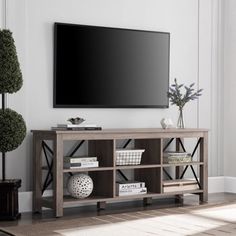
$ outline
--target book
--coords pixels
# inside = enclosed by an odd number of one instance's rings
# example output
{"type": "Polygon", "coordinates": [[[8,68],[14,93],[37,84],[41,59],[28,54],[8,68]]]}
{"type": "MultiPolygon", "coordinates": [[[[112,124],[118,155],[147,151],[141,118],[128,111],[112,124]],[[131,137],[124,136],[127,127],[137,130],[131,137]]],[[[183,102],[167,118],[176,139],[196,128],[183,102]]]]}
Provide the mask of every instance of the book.
{"type": "Polygon", "coordinates": [[[167,186],[180,185],[188,185],[197,183],[197,181],[193,179],[177,179],[173,180],[164,180],[163,182],[163,186],[167,186]]]}
{"type": "Polygon", "coordinates": [[[87,162],[82,161],[84,162],[74,163],[64,163],[64,168],[70,168],[68,169],[79,168],[90,168],[99,167],[99,162],[97,161],[85,161],[87,162]]]}
{"type": "Polygon", "coordinates": [[[186,152],[170,151],[168,152],[164,152],[163,155],[163,162],[166,164],[175,164],[187,162],[191,162],[192,161],[192,157],[190,153],[186,152]]]}
{"type": "Polygon", "coordinates": [[[83,156],[73,157],[65,156],[64,158],[64,162],[69,163],[75,163],[86,162],[90,162],[97,161],[97,157],[81,157],[83,156]]]}
{"type": "Polygon", "coordinates": [[[117,195],[120,196],[135,195],[142,194],[146,194],[147,192],[147,188],[145,187],[141,188],[129,189],[121,191],[117,191],[117,195]]]}
{"type": "Polygon", "coordinates": [[[144,188],[145,186],[145,182],[133,181],[117,181],[116,183],[116,187],[117,191],[121,191],[129,189],[144,188]]]}
{"type": "Polygon", "coordinates": [[[187,162],[191,162],[192,160],[192,156],[188,155],[186,156],[171,156],[165,157],[163,158],[163,162],[166,164],[175,164],[187,162]]]}
{"type": "Polygon", "coordinates": [[[77,131],[92,130],[102,130],[102,127],[68,127],[70,128],[66,127],[51,127],[51,130],[65,131],[69,130],[73,131],[77,131]]]}
{"type": "Polygon", "coordinates": [[[163,189],[164,193],[179,191],[195,190],[199,189],[199,187],[197,183],[197,181],[193,180],[169,180],[165,181],[164,181],[163,185],[163,189]]]}
{"type": "Polygon", "coordinates": [[[174,152],[170,151],[169,152],[165,152],[163,153],[163,157],[171,157],[169,156],[174,157],[185,157],[192,154],[188,153],[189,152],[182,152],[172,151],[174,152]]]}
{"type": "Polygon", "coordinates": [[[199,189],[199,188],[198,184],[191,184],[193,185],[179,186],[169,186],[163,187],[164,193],[179,191],[195,190],[199,189]]]}
{"type": "Polygon", "coordinates": [[[97,127],[97,125],[95,124],[84,124],[80,123],[82,124],[57,124],[57,127],[60,128],[72,128],[87,127],[97,127]]]}

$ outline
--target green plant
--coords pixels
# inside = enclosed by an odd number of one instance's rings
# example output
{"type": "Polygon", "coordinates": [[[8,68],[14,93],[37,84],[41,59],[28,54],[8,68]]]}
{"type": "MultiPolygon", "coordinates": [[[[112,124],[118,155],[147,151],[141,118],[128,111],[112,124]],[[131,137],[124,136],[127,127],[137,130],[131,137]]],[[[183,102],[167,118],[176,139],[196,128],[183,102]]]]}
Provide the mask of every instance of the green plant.
{"type": "Polygon", "coordinates": [[[14,43],[14,38],[13,40],[12,33],[8,30],[0,30],[0,92],[1,94],[8,93],[13,93],[18,91],[22,86],[23,81],[19,63],[18,60],[16,50],[14,43]]]}
{"type": "Polygon", "coordinates": [[[203,89],[199,89],[195,91],[193,87],[194,85],[194,83],[190,84],[190,86],[188,87],[183,84],[180,84],[180,86],[177,82],[177,79],[175,78],[174,82],[169,89],[168,96],[170,99],[171,104],[174,105],[178,106],[181,111],[185,105],[190,101],[197,99],[199,99],[197,98],[203,94],[200,93],[204,90],[203,89]],[[183,93],[181,92],[181,88],[183,88],[184,86],[185,92],[183,93]]]}
{"type": "Polygon", "coordinates": [[[21,115],[14,111],[8,108],[3,111],[3,109],[0,109],[0,152],[8,152],[13,150],[17,148],[22,142],[23,141],[26,134],[26,126],[24,121],[21,115]]]}
{"type": "Polygon", "coordinates": [[[14,41],[12,34],[9,30],[0,30],[0,92],[2,95],[2,109],[0,109],[0,152],[2,152],[2,176],[3,182],[5,179],[5,153],[13,150],[17,148],[22,142],[26,134],[26,126],[24,121],[21,115],[14,111],[10,109],[5,109],[5,94],[17,92],[22,86],[23,81],[22,79],[22,75],[19,64],[15,46],[14,41]]]}

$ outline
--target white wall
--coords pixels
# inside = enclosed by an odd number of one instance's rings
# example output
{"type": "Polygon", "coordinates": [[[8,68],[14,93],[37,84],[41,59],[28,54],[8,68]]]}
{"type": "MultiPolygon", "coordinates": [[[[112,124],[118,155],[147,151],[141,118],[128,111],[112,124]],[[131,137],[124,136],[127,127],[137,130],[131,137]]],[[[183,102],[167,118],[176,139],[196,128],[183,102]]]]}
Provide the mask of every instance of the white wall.
{"type": "MultiPolygon", "coordinates": [[[[204,88],[204,96],[200,97],[200,102],[193,102],[185,107],[185,119],[187,127],[204,127],[212,129],[214,136],[210,134],[210,175],[221,175],[222,158],[216,152],[212,152],[218,145],[219,140],[215,138],[217,134],[215,126],[212,127],[212,121],[217,119],[217,111],[211,108],[216,107],[217,102],[214,98],[212,90],[213,85],[217,87],[217,83],[212,76],[212,42],[216,37],[213,33],[213,16],[218,8],[213,6],[215,1],[209,0],[108,0],[20,0],[7,1],[6,21],[7,27],[13,31],[24,78],[24,85],[22,90],[16,94],[8,96],[8,105],[23,115],[27,123],[28,134],[22,146],[13,152],[8,154],[7,167],[7,177],[11,178],[15,177],[22,178],[23,182],[22,191],[30,189],[31,181],[31,129],[48,129],[58,123],[62,123],[70,116],[80,116],[93,123],[97,123],[105,128],[116,127],[160,127],[159,121],[163,117],[171,117],[176,123],[177,117],[177,110],[174,106],[167,109],[52,109],[53,65],[53,22],[63,22],[149,30],[166,31],[171,32],[170,80],[177,78],[182,82],[188,84],[195,82],[197,86],[204,88]]],[[[0,0],[1,4],[6,0],[0,0]]]]}
{"type": "Polygon", "coordinates": [[[210,127],[209,138],[209,170],[210,176],[218,176],[224,174],[224,162],[223,147],[222,143],[224,142],[223,133],[223,93],[222,89],[223,85],[222,67],[223,63],[222,52],[223,48],[222,35],[222,30],[223,26],[222,23],[223,19],[222,12],[222,3],[225,0],[214,0],[210,1],[200,1],[199,4],[199,86],[204,88],[204,99],[199,99],[199,127],[210,127]]]}
{"type": "Polygon", "coordinates": [[[235,107],[236,99],[236,68],[235,64],[236,60],[236,1],[232,0],[224,1],[224,55],[224,91],[225,94],[224,99],[224,158],[225,156],[224,163],[225,166],[224,171],[225,175],[232,176],[236,176],[236,172],[235,168],[236,164],[235,141],[236,128],[235,124],[236,116],[236,105],[235,107]]]}

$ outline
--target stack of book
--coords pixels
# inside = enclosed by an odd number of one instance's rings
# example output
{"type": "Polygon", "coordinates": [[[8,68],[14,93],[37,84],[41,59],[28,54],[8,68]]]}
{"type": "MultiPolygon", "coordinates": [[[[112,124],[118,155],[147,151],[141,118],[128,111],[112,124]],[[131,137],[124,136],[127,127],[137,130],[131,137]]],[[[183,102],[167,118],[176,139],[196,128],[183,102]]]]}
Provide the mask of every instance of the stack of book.
{"type": "Polygon", "coordinates": [[[97,161],[97,157],[64,157],[64,168],[68,169],[81,168],[90,168],[97,167],[99,166],[99,162],[97,161]]]}
{"type": "Polygon", "coordinates": [[[196,180],[181,179],[177,179],[175,180],[165,180],[163,183],[163,192],[166,193],[178,191],[196,190],[200,188],[199,187],[196,180]]]}
{"type": "Polygon", "coordinates": [[[116,182],[116,192],[118,196],[136,195],[139,194],[146,194],[147,192],[147,188],[145,186],[145,182],[131,181],[120,181],[116,182]]]}
{"type": "Polygon", "coordinates": [[[164,163],[169,164],[174,164],[186,162],[191,162],[192,160],[191,154],[186,152],[164,152],[163,157],[163,159],[164,163]]]}
{"type": "Polygon", "coordinates": [[[77,131],[82,130],[101,130],[102,128],[94,124],[86,124],[80,123],[82,124],[58,124],[57,127],[52,127],[52,130],[73,130],[77,131]]]}

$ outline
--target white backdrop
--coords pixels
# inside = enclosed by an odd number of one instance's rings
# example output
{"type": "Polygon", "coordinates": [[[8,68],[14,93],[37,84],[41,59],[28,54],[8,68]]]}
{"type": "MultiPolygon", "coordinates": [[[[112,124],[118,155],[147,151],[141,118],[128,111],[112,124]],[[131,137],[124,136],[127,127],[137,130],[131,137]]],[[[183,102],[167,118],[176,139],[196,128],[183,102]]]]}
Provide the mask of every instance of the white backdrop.
{"type": "MultiPolygon", "coordinates": [[[[212,100],[214,92],[211,87],[216,84],[212,74],[212,42],[215,36],[212,31],[213,22],[214,7],[214,1],[209,0],[101,0],[15,0],[7,1],[6,12],[6,27],[13,31],[24,78],[24,85],[21,91],[16,94],[8,96],[8,106],[21,113],[27,122],[28,134],[23,144],[20,148],[8,154],[7,165],[7,178],[21,178],[23,182],[22,191],[31,189],[31,165],[32,161],[31,148],[32,137],[30,133],[30,129],[48,129],[58,123],[63,123],[68,117],[79,116],[84,117],[87,121],[98,124],[105,128],[136,127],[160,127],[160,119],[164,117],[171,117],[176,123],[178,114],[177,108],[173,107],[166,109],[56,109],[52,108],[53,88],[53,22],[62,22],[105,26],[147,30],[166,31],[171,33],[170,60],[170,83],[176,77],[180,81],[188,84],[195,82],[197,86],[204,87],[204,95],[200,98],[200,102],[193,102],[187,105],[184,112],[187,127],[202,127],[212,129],[212,123],[217,117],[214,107],[217,102],[212,100]]],[[[222,175],[220,168],[222,166],[221,159],[215,153],[212,157],[211,153],[218,144],[214,137],[210,136],[210,175],[222,175]]],[[[4,21],[3,17],[5,10],[4,4],[5,0],[0,0],[0,10],[1,14],[0,23],[4,27],[4,21]]]]}

